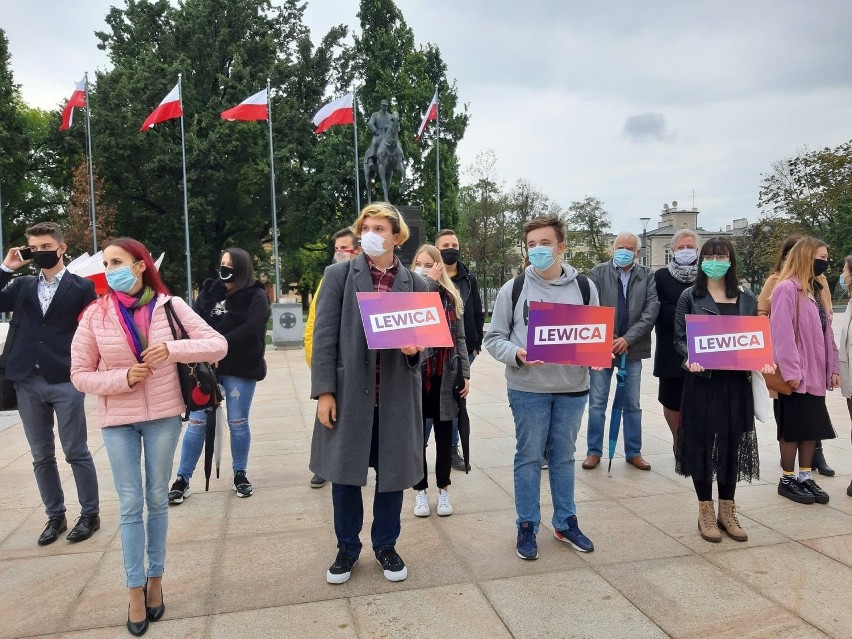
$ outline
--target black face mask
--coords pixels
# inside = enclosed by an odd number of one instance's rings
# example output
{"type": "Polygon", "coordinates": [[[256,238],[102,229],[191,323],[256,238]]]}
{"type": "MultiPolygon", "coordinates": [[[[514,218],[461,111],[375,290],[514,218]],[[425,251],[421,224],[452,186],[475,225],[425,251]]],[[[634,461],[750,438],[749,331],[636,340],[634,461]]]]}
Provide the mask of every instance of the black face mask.
{"type": "Polygon", "coordinates": [[[448,265],[452,265],[457,263],[459,259],[460,254],[459,249],[447,248],[440,251],[442,258],[443,262],[448,265]]]}
{"type": "Polygon", "coordinates": [[[224,266],[220,266],[218,271],[219,275],[219,279],[223,281],[227,281],[231,280],[234,276],[234,270],[230,267],[224,266]]]}
{"type": "Polygon", "coordinates": [[[815,276],[819,276],[825,273],[827,269],[829,264],[828,260],[820,259],[815,259],[813,268],[815,276]]]}
{"type": "Polygon", "coordinates": [[[52,250],[48,251],[32,251],[32,260],[40,269],[50,269],[56,266],[59,262],[61,258],[57,254],[57,250],[52,250]]]}

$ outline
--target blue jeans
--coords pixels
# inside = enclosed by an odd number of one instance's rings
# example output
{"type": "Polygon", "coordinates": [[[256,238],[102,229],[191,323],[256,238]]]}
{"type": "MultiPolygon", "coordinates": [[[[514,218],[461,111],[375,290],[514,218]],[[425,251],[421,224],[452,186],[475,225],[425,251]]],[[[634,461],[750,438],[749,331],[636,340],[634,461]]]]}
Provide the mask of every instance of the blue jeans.
{"type": "Polygon", "coordinates": [[[547,451],[550,487],[554,509],[552,524],[556,530],[566,530],[570,516],[577,514],[574,499],[574,481],[576,440],[588,396],[571,396],[564,394],[536,393],[508,389],[508,397],[516,427],[516,451],[514,461],[514,481],[517,524],[528,522],[533,525],[534,533],[538,532],[541,517],[540,508],[540,489],[542,456],[547,451]]]}
{"type": "MultiPolygon", "coordinates": [[[[624,391],[625,391],[622,418],[622,424],[625,458],[629,460],[641,454],[642,441],[640,397],[640,385],[642,365],[642,360],[628,360],[624,391]]],[[[603,456],[605,416],[614,368],[609,368],[602,371],[590,371],[589,413],[587,431],[588,455],[603,456]]]]}
{"type": "MultiPolygon", "coordinates": [[[[219,376],[218,379],[225,391],[227,418],[229,425],[233,471],[246,471],[251,439],[248,417],[257,382],[253,380],[231,376],[219,376]]],[[[202,452],[205,439],[206,425],[206,411],[194,411],[190,413],[188,426],[183,438],[181,456],[177,473],[188,482],[192,476],[202,452]]]]}
{"type": "MultiPolygon", "coordinates": [[[[378,475],[380,471],[378,463],[378,407],[374,411],[370,458],[370,466],[375,468],[377,475],[373,506],[373,520],[371,530],[372,547],[376,553],[383,548],[395,546],[401,531],[401,513],[403,501],[403,491],[378,492],[378,475]]],[[[348,485],[332,483],[332,496],[335,532],[338,540],[337,547],[352,556],[358,557],[363,547],[359,537],[363,524],[363,503],[361,491],[362,487],[357,485],[348,485]]]]}
{"type": "Polygon", "coordinates": [[[147,577],[161,577],[164,571],[168,522],[168,491],[174,455],[181,428],[180,416],[171,417],[119,426],[102,428],[102,432],[120,505],[120,530],[127,588],[141,587],[146,583],[145,556],[148,560],[147,577]],[[141,458],[144,450],[145,485],[143,490],[141,458]],[[147,519],[143,524],[143,503],[147,510],[147,519]]]}
{"type": "Polygon", "coordinates": [[[87,426],[84,405],[85,395],[76,389],[70,382],[50,384],[37,371],[22,380],[14,383],[18,401],[18,409],[33,459],[33,468],[36,481],[48,518],[64,516],[66,511],[62,486],[55,453],[54,414],[56,418],[56,429],[66,461],[72,469],[83,516],[99,515],[99,498],[97,474],[87,443],[87,426]]]}

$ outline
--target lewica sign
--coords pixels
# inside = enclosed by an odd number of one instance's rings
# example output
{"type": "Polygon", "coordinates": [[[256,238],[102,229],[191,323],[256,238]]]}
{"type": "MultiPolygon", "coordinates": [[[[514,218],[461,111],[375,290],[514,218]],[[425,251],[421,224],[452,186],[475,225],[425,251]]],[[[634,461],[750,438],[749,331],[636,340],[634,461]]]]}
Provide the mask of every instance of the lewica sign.
{"type": "Polygon", "coordinates": [[[371,327],[374,332],[381,332],[400,329],[408,327],[420,327],[440,324],[439,311],[437,307],[428,307],[426,308],[414,309],[405,311],[381,313],[370,315],[370,321],[371,327]]]}
{"type": "Polygon", "coordinates": [[[610,307],[587,306],[540,302],[530,302],[527,341],[527,360],[538,360],[553,364],[608,367],[612,365],[612,349],[614,316],[615,310],[610,307]]]}
{"type": "Polygon", "coordinates": [[[695,362],[710,370],[742,370],[749,371],[760,370],[764,365],[773,363],[772,345],[768,318],[764,316],[759,317],[745,316],[686,315],[688,358],[690,362],[695,362]]]}
{"type": "Polygon", "coordinates": [[[440,296],[437,292],[420,293],[396,292],[357,292],[357,298],[368,347],[373,350],[399,348],[406,346],[443,347],[450,347],[454,345],[450,333],[440,296]]]}

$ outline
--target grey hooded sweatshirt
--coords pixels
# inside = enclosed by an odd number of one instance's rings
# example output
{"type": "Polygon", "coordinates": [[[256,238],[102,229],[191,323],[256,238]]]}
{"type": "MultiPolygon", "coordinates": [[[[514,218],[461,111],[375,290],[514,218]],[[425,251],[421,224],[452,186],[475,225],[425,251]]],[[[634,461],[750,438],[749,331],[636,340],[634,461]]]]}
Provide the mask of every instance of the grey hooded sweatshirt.
{"type": "MultiPolygon", "coordinates": [[[[583,305],[582,294],[576,280],[578,272],[573,266],[563,263],[561,276],[552,281],[545,281],[532,266],[527,266],[524,286],[512,315],[512,297],[513,279],[506,282],[499,291],[494,306],[490,328],[484,339],[484,347],[494,358],[506,365],[505,374],[509,389],[537,393],[571,393],[587,391],[589,387],[589,367],[545,364],[536,366],[521,365],[516,356],[519,348],[526,349],[528,328],[525,319],[528,302],[535,301],[583,305]]],[[[590,305],[599,306],[599,299],[597,289],[590,279],[590,305]]]]}

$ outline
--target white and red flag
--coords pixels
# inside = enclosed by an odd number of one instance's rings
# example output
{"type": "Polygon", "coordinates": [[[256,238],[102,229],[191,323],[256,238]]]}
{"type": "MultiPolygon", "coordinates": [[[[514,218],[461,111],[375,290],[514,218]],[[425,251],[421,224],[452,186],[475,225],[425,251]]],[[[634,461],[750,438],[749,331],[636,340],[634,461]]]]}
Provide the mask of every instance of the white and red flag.
{"type": "Polygon", "coordinates": [[[354,124],[354,110],[353,106],[354,98],[354,93],[349,93],[323,106],[316,114],[313,119],[313,124],[316,126],[315,133],[320,134],[332,126],[337,125],[354,124]]]}
{"type": "Polygon", "coordinates": [[[267,88],[264,89],[248,98],[236,106],[221,113],[222,119],[231,121],[236,120],[245,121],[264,120],[268,120],[268,103],[267,88]]]}
{"type": "Polygon", "coordinates": [[[438,114],[438,92],[437,88],[432,100],[427,108],[417,133],[415,137],[415,141],[419,141],[426,129],[428,122],[431,121],[437,120],[438,114]]]}
{"type": "Polygon", "coordinates": [[[163,100],[160,104],[148,117],[142,125],[141,132],[153,128],[155,125],[171,119],[177,118],[183,115],[182,105],[181,104],[179,83],[177,84],[163,100]]]}
{"type": "Polygon", "coordinates": [[[85,78],[75,84],[75,89],[71,96],[68,100],[62,112],[61,123],[59,130],[62,131],[69,129],[73,122],[73,111],[75,107],[84,108],[86,105],[86,80],[85,78]]]}

